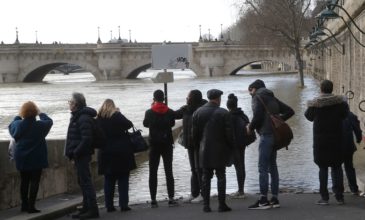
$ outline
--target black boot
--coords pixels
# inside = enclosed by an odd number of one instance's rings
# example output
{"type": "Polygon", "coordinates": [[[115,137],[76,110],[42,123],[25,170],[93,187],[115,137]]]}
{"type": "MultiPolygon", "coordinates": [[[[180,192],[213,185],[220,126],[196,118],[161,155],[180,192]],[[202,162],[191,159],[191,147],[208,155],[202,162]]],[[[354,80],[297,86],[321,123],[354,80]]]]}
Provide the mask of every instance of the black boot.
{"type": "Polygon", "coordinates": [[[73,214],[71,217],[74,219],[79,219],[80,217],[80,215],[85,214],[87,211],[88,213],[88,208],[85,207],[87,206],[83,206],[83,208],[81,208],[77,214],[73,214]]]}
{"type": "Polygon", "coordinates": [[[226,203],[222,203],[220,202],[218,210],[220,212],[225,212],[233,210],[229,207],[228,207],[226,203]]]}
{"type": "Polygon", "coordinates": [[[93,208],[92,208],[85,213],[80,215],[81,216],[79,216],[81,220],[84,219],[90,219],[99,218],[99,212],[97,207],[93,208]]]}

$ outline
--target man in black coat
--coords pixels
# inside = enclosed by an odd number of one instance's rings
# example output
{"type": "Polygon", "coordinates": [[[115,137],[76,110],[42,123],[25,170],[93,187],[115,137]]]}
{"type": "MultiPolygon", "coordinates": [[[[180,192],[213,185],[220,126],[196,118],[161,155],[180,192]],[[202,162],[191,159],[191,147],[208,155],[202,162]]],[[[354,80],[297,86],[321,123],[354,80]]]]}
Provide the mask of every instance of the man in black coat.
{"type": "Polygon", "coordinates": [[[174,111],[168,108],[168,106],[163,103],[164,99],[164,93],[160,90],[156,90],[153,94],[153,102],[151,108],[147,110],[142,124],[149,129],[149,142],[150,146],[149,157],[149,184],[151,199],[151,207],[154,208],[159,207],[156,200],[157,184],[157,174],[161,155],[163,160],[166,177],[166,182],[169,200],[169,206],[174,206],[178,204],[174,199],[174,181],[172,165],[173,157],[173,143],[172,128],[175,124],[175,116],[174,111]]]}
{"type": "Polygon", "coordinates": [[[343,194],[344,190],[343,179],[343,172],[341,166],[343,162],[342,147],[342,137],[343,131],[342,124],[348,112],[348,108],[342,96],[337,96],[332,94],[333,88],[333,83],[328,80],[323,80],[320,85],[321,95],[307,103],[308,107],[305,113],[305,117],[310,121],[313,122],[313,149],[314,161],[319,168],[319,175],[321,199],[315,204],[322,205],[328,205],[329,195],[327,186],[328,178],[328,167],[331,167],[332,171],[332,175],[333,191],[338,204],[343,204],[344,202],[343,194]]]}
{"type": "Polygon", "coordinates": [[[259,160],[258,164],[259,172],[260,198],[257,202],[249,207],[249,209],[260,209],[279,208],[280,204],[278,199],[279,187],[279,176],[276,159],[277,157],[277,153],[274,147],[275,142],[271,119],[265,108],[272,114],[278,116],[285,121],[294,115],[293,109],[275,97],[273,92],[265,87],[265,83],[259,79],[249,85],[248,89],[252,97],[252,105],[253,117],[250,124],[248,126],[247,132],[250,133],[256,130],[260,136],[259,149],[259,160]],[[272,198],[268,201],[269,173],[271,178],[271,188],[272,198]]]}
{"type": "Polygon", "coordinates": [[[78,214],[71,216],[74,218],[86,219],[91,218],[98,218],[99,216],[95,190],[92,181],[90,169],[90,165],[92,154],[94,154],[94,150],[92,146],[94,124],[93,119],[97,114],[96,110],[86,106],[86,101],[84,95],[80,93],[73,93],[70,101],[69,102],[69,106],[71,113],[71,118],[67,133],[65,153],[68,158],[74,161],[79,183],[83,196],[83,207],[78,214]]]}
{"type": "Polygon", "coordinates": [[[202,168],[202,194],[204,201],[204,205],[203,212],[211,212],[210,203],[210,194],[211,180],[214,170],[217,177],[219,208],[220,212],[230,211],[232,209],[227,206],[225,201],[226,191],[226,174],[225,176],[226,167],[230,159],[232,150],[234,145],[234,135],[232,130],[231,119],[227,110],[220,108],[222,91],[216,89],[212,89],[207,92],[207,96],[210,102],[197,109],[193,115],[193,137],[194,145],[199,147],[199,167],[202,168]]]}

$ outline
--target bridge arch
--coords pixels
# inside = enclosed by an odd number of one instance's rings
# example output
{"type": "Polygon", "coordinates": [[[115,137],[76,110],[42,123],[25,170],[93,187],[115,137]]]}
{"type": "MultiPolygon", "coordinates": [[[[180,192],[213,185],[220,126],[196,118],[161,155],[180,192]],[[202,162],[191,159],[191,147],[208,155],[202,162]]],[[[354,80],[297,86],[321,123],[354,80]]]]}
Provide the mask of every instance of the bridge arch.
{"type": "Polygon", "coordinates": [[[145,64],[134,69],[127,74],[126,78],[129,79],[136,79],[141,72],[146,70],[150,68],[151,68],[152,64],[150,63],[146,63],[148,64],[145,64]]]}
{"type": "MultiPolygon", "coordinates": [[[[227,75],[237,75],[238,71],[247,66],[254,63],[261,62],[272,62],[275,64],[273,64],[274,66],[267,70],[269,71],[273,71],[277,72],[278,70],[279,64],[286,66],[287,70],[292,70],[295,68],[290,64],[288,64],[287,60],[277,60],[265,59],[263,60],[257,60],[249,61],[241,63],[237,63],[233,64],[227,66],[227,73],[230,73],[227,75]]],[[[281,71],[283,71],[282,69],[281,71]]]]}
{"type": "Polygon", "coordinates": [[[34,63],[30,65],[25,68],[24,69],[19,76],[18,81],[25,82],[41,82],[46,75],[53,69],[54,69],[59,66],[65,64],[73,64],[77,65],[81,67],[86,71],[91,73],[95,78],[97,80],[102,80],[103,76],[99,69],[95,66],[87,62],[71,61],[59,60],[61,61],[53,61],[38,63],[34,63]]]}

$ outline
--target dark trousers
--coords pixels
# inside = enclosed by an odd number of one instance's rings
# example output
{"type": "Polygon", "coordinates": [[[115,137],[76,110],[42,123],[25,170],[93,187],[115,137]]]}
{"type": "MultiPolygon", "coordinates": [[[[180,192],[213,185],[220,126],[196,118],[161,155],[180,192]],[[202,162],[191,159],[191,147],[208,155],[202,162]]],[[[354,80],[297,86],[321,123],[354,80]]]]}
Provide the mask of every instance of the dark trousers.
{"type": "Polygon", "coordinates": [[[157,179],[159,163],[160,163],[160,157],[162,156],[164,166],[168,196],[170,199],[174,198],[174,180],[172,167],[173,155],[173,147],[170,145],[163,146],[159,145],[161,146],[151,146],[149,154],[149,185],[151,200],[156,200],[157,185],[158,183],[157,179]]]}
{"type": "Polygon", "coordinates": [[[218,199],[220,205],[225,204],[226,190],[226,177],[225,173],[226,169],[225,167],[221,168],[203,168],[202,173],[203,171],[202,178],[202,194],[204,201],[204,206],[209,206],[210,202],[211,178],[212,179],[214,172],[214,170],[217,178],[218,199]]]}
{"type": "Polygon", "coordinates": [[[244,184],[246,175],[245,168],[245,148],[235,150],[234,159],[234,165],[236,172],[237,181],[238,185],[238,191],[244,193],[244,184]]]}
{"type": "MultiPolygon", "coordinates": [[[[332,189],[336,199],[343,199],[344,186],[343,183],[343,173],[341,165],[339,166],[331,167],[332,184],[332,189]]],[[[320,167],[319,173],[320,187],[320,192],[322,199],[327,200],[329,200],[328,185],[328,167],[320,167]]]]}
{"type": "Polygon", "coordinates": [[[114,201],[113,203],[115,188],[116,182],[118,183],[119,203],[119,207],[123,208],[128,207],[129,197],[128,190],[129,192],[129,172],[113,175],[111,174],[104,175],[104,189],[105,201],[105,205],[107,209],[110,209],[114,207],[114,201]]]}
{"type": "Polygon", "coordinates": [[[344,163],[345,172],[347,177],[349,187],[351,191],[351,192],[356,193],[359,191],[356,179],[356,172],[353,165],[353,154],[346,156],[344,163]]]}
{"type": "Polygon", "coordinates": [[[75,159],[75,167],[77,172],[78,182],[79,185],[81,189],[83,196],[83,209],[86,210],[92,210],[97,209],[97,206],[96,195],[92,180],[90,169],[89,165],[91,161],[91,155],[86,155],[88,156],[83,156],[76,158],[75,159]]]}
{"type": "Polygon", "coordinates": [[[191,182],[190,180],[191,186],[191,195],[194,197],[200,196],[198,195],[201,194],[201,184],[202,172],[200,168],[199,169],[197,165],[198,163],[198,152],[192,149],[188,149],[189,163],[190,163],[191,171],[191,182]]]}
{"type": "Polygon", "coordinates": [[[22,210],[34,209],[35,207],[35,203],[39,187],[40,180],[42,171],[42,169],[37,170],[25,171],[20,171],[21,180],[20,191],[21,198],[22,204],[22,210]]]}

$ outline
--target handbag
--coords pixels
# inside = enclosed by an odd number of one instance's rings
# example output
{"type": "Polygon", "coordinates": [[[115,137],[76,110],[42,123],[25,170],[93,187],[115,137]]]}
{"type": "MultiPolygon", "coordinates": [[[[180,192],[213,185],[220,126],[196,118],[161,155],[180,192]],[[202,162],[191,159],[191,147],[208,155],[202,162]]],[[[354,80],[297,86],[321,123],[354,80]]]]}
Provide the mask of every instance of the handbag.
{"type": "Polygon", "coordinates": [[[149,147],[146,141],[142,135],[141,132],[143,132],[139,129],[136,129],[134,126],[132,129],[132,132],[128,132],[129,137],[131,144],[133,148],[133,152],[135,153],[144,152],[142,151],[147,151],[149,147]]]}
{"type": "Polygon", "coordinates": [[[183,131],[181,131],[178,136],[177,141],[179,145],[180,143],[180,145],[185,147],[184,135],[183,131]]]}
{"type": "Polygon", "coordinates": [[[274,115],[270,112],[260,96],[258,96],[259,101],[260,100],[269,116],[270,116],[272,128],[273,128],[273,133],[275,142],[274,146],[275,150],[278,150],[285,147],[288,151],[288,146],[293,138],[293,133],[289,125],[278,116],[274,115]]]}
{"type": "Polygon", "coordinates": [[[14,159],[15,150],[16,146],[16,142],[14,138],[11,138],[9,143],[8,150],[8,157],[10,161],[13,161],[14,159]]]}

